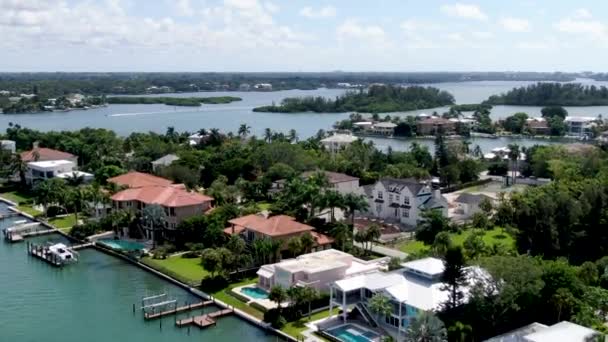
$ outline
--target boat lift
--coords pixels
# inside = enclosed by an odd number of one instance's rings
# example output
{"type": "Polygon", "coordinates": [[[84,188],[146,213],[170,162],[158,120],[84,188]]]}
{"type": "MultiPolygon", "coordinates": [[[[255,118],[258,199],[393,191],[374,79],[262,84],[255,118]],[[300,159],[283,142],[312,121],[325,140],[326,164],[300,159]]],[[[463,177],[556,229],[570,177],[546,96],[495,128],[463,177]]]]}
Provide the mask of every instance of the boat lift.
{"type": "Polygon", "coordinates": [[[153,313],[157,308],[161,308],[166,307],[170,305],[176,305],[178,300],[172,299],[174,300],[169,299],[165,300],[162,300],[168,297],[166,293],[161,294],[155,295],[142,298],[141,309],[144,313],[151,310],[153,313]]]}

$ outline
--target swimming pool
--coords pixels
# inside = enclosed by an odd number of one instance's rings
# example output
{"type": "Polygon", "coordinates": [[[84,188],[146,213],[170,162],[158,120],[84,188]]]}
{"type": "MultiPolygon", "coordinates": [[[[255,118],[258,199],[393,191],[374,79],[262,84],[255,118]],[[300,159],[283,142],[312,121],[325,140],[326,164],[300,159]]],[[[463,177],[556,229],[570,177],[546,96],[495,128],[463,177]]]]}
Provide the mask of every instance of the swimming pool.
{"type": "Polygon", "coordinates": [[[123,240],[105,239],[101,239],[97,241],[97,242],[105,245],[114,249],[124,250],[129,251],[143,250],[146,246],[140,243],[123,240]]]}
{"type": "Polygon", "coordinates": [[[346,324],[338,327],[327,330],[326,333],[337,338],[342,341],[347,342],[362,342],[379,341],[380,335],[370,330],[366,329],[354,324],[346,324]]]}
{"type": "Polygon", "coordinates": [[[240,292],[249,297],[256,299],[268,299],[268,292],[256,286],[254,287],[244,287],[240,289],[240,292]]]}

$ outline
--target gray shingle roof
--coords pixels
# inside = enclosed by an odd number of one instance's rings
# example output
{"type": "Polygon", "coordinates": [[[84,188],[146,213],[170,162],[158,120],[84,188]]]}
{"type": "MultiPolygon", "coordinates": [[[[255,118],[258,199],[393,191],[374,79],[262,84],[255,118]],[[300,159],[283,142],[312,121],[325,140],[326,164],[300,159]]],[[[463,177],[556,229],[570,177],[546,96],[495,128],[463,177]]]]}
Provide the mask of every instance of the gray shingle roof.
{"type": "Polygon", "coordinates": [[[472,204],[479,204],[485,199],[492,200],[492,198],[486,195],[482,194],[461,193],[455,200],[455,202],[461,203],[472,204]]]}
{"type": "Polygon", "coordinates": [[[379,180],[383,185],[387,191],[392,192],[400,192],[407,187],[413,195],[418,195],[419,191],[427,185],[413,178],[402,179],[390,178],[383,178],[379,180]]]}

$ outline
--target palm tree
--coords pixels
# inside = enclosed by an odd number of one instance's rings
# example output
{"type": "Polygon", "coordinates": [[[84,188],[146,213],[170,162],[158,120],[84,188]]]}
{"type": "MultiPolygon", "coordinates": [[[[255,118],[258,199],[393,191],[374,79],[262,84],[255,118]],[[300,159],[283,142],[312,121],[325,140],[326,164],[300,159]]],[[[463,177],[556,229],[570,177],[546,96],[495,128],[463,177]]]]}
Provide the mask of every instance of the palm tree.
{"type": "Polygon", "coordinates": [[[323,201],[326,206],[330,208],[330,220],[332,223],[335,222],[335,208],[344,209],[345,207],[345,203],[344,199],[342,195],[336,191],[331,190],[327,191],[323,194],[323,201]]]}
{"type": "Polygon", "coordinates": [[[23,188],[26,184],[26,180],[25,175],[27,171],[28,167],[27,162],[23,160],[19,154],[14,154],[11,159],[9,168],[12,174],[19,174],[20,184],[23,188]]]}
{"type": "Polygon", "coordinates": [[[311,233],[307,232],[300,236],[300,246],[304,253],[310,253],[316,242],[314,238],[311,233]]]}
{"type": "Polygon", "coordinates": [[[153,248],[157,247],[156,246],[157,239],[156,229],[159,227],[164,227],[166,215],[164,209],[160,205],[154,204],[145,207],[142,211],[142,218],[143,222],[147,227],[151,229],[152,233],[153,248]]]}
{"type": "Polygon", "coordinates": [[[353,226],[354,224],[355,215],[356,211],[362,212],[367,211],[369,207],[369,203],[365,197],[361,195],[357,195],[353,193],[348,193],[343,197],[344,205],[348,210],[351,218],[350,222],[353,226]]]}
{"type": "Polygon", "coordinates": [[[302,247],[301,240],[299,237],[291,237],[287,242],[287,249],[292,256],[295,257],[300,254],[303,249],[302,247]]]}
{"type": "Polygon", "coordinates": [[[66,178],[66,181],[67,185],[74,187],[78,186],[84,183],[84,176],[82,175],[80,175],[75,171],[74,170],[70,176],[66,178]]]}
{"type": "Polygon", "coordinates": [[[284,288],[279,285],[276,285],[271,288],[269,295],[268,293],[268,299],[272,301],[277,303],[278,310],[280,315],[281,309],[281,304],[286,301],[287,297],[287,294],[284,288]]]}
{"type": "Polygon", "coordinates": [[[86,206],[87,200],[87,195],[88,195],[86,190],[82,188],[75,188],[71,191],[70,200],[74,213],[76,225],[78,225],[78,217],[79,211],[84,210],[82,209],[86,206]]]}
{"type": "Polygon", "coordinates": [[[391,315],[393,311],[393,307],[391,303],[389,298],[384,295],[379,293],[373,295],[371,299],[369,300],[368,304],[370,311],[376,314],[376,321],[379,321],[379,318],[391,315]]]}
{"type": "Polygon", "coordinates": [[[251,127],[246,124],[241,124],[239,127],[238,131],[238,135],[242,137],[242,138],[246,138],[247,136],[250,132],[251,127]]]}
{"type": "Polygon", "coordinates": [[[447,342],[447,332],[443,322],[433,314],[427,311],[422,311],[419,315],[410,321],[405,337],[405,341],[410,342],[447,342]]]}
{"type": "Polygon", "coordinates": [[[512,163],[512,184],[513,186],[516,182],[516,174],[518,167],[518,162],[520,153],[520,149],[518,145],[516,144],[510,144],[508,145],[509,151],[508,156],[512,163]]]}
{"type": "Polygon", "coordinates": [[[342,223],[337,223],[334,227],[331,232],[331,233],[335,240],[341,246],[341,250],[345,252],[345,246],[348,241],[352,240],[353,236],[353,233],[352,228],[347,225],[342,223]]]}
{"type": "Polygon", "coordinates": [[[273,135],[272,130],[270,128],[266,128],[264,131],[264,140],[269,143],[272,141],[273,135]]]}
{"type": "Polygon", "coordinates": [[[374,223],[369,226],[365,232],[366,238],[366,240],[368,244],[368,253],[371,252],[372,246],[373,248],[373,242],[380,238],[381,234],[381,231],[380,226],[375,223],[374,223]]]}
{"type": "Polygon", "coordinates": [[[295,129],[290,129],[288,136],[288,140],[293,143],[298,141],[298,137],[297,133],[295,129]]]}

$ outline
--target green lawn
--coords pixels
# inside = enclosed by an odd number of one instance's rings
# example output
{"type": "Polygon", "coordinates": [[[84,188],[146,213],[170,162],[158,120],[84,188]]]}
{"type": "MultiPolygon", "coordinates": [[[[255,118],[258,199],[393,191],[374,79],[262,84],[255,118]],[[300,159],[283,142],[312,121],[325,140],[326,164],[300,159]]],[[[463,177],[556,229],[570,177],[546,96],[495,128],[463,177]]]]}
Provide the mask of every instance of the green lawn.
{"type": "Polygon", "coordinates": [[[10,201],[14,202],[18,204],[25,202],[32,199],[32,197],[28,194],[22,191],[16,190],[15,191],[11,191],[2,193],[0,193],[0,197],[2,197],[10,201]]]}
{"type": "Polygon", "coordinates": [[[200,264],[201,260],[200,258],[183,258],[180,256],[175,256],[164,259],[153,259],[148,257],[144,258],[146,264],[163,271],[163,269],[169,270],[170,272],[179,276],[179,279],[187,280],[187,283],[192,284],[200,284],[201,279],[202,279],[209,274],[200,264]]]}
{"type": "MultiPolygon", "coordinates": [[[[482,238],[488,247],[494,244],[503,244],[509,249],[515,249],[515,242],[512,236],[507,233],[503,233],[502,229],[498,228],[494,228],[485,232],[482,238]]],[[[411,254],[420,252],[425,249],[430,247],[419,241],[413,240],[402,243],[396,246],[401,251],[411,254]]],[[[451,233],[450,236],[453,244],[461,246],[468,237],[473,231],[472,229],[468,229],[459,234],[451,233]]]]}
{"type": "MultiPolygon", "coordinates": [[[[63,217],[57,217],[51,218],[47,221],[60,230],[64,231],[64,232],[68,233],[75,224],[76,226],[76,218],[74,214],[70,214],[70,215],[63,217]]],[[[79,216],[80,220],[81,216],[79,216]]]]}
{"type": "MultiPolygon", "coordinates": [[[[285,333],[298,339],[304,337],[300,334],[308,328],[304,325],[309,322],[308,317],[306,316],[297,321],[290,322],[284,326],[281,330],[285,333]]],[[[329,316],[329,309],[311,315],[310,322],[325,318],[329,316]]],[[[335,309],[334,314],[337,312],[335,309]]]]}
{"type": "Polygon", "coordinates": [[[42,214],[42,212],[36,209],[35,209],[30,205],[20,205],[15,208],[20,211],[35,217],[41,214],[42,214]]]}
{"type": "Polygon", "coordinates": [[[257,277],[245,279],[239,282],[230,284],[227,288],[217,291],[209,293],[212,296],[225,303],[243,311],[259,319],[263,319],[264,313],[250,306],[238,299],[228,293],[231,289],[240,286],[251,284],[255,284],[257,281],[257,277]]]}

